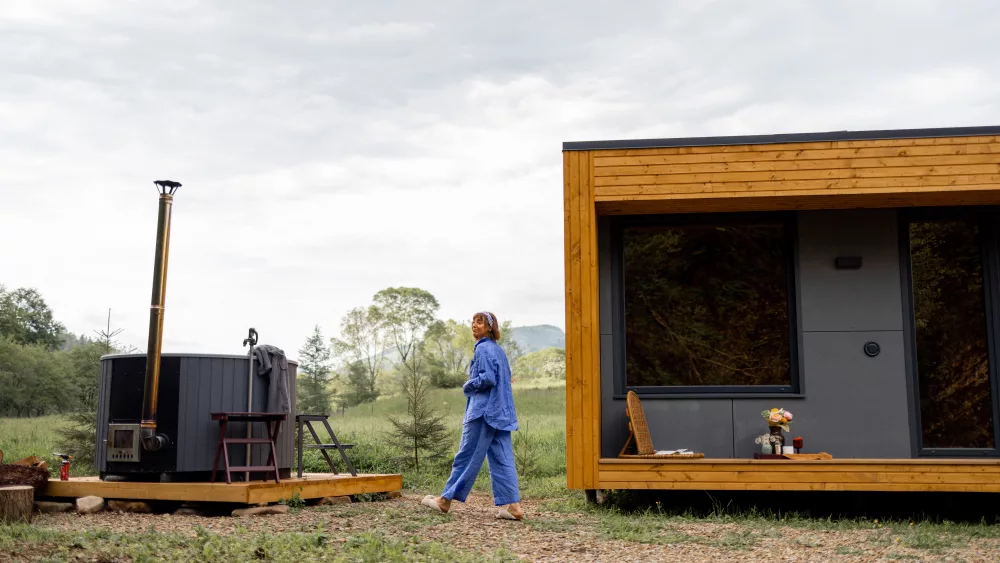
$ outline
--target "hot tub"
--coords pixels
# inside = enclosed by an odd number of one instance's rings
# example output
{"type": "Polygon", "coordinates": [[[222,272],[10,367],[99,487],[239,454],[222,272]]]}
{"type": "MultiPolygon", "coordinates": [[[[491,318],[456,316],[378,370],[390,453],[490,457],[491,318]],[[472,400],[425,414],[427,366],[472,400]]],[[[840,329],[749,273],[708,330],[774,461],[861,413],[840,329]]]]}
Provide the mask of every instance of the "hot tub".
{"type": "MultiPolygon", "coordinates": [[[[237,355],[183,354],[161,354],[157,424],[158,430],[168,437],[169,443],[158,451],[145,451],[139,443],[139,424],[142,418],[146,362],[146,354],[102,356],[98,402],[95,465],[103,480],[165,481],[208,481],[212,472],[219,432],[219,424],[211,419],[210,413],[223,411],[242,412],[247,411],[250,357],[237,355]]],[[[289,477],[294,464],[295,406],[297,364],[289,360],[287,377],[290,411],[282,427],[276,444],[279,475],[283,478],[289,477]]],[[[252,411],[261,412],[266,410],[270,377],[257,374],[254,366],[252,411]]],[[[229,445],[230,465],[245,465],[246,445],[229,445]]],[[[268,446],[254,445],[251,465],[265,465],[268,446]]],[[[246,423],[229,423],[228,436],[246,437],[246,423]]],[[[265,437],[267,429],[264,423],[254,423],[253,437],[265,437]]],[[[251,480],[262,479],[266,474],[250,473],[251,480]]],[[[233,480],[244,480],[244,473],[232,473],[233,480]]],[[[220,476],[224,481],[223,463],[220,458],[220,476]]]]}

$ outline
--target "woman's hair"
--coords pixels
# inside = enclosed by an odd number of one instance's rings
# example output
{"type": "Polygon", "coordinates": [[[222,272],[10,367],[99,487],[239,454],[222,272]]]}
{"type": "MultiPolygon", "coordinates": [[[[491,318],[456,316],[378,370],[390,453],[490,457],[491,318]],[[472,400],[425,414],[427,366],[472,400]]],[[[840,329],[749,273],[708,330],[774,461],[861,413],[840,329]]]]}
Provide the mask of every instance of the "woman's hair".
{"type": "Polygon", "coordinates": [[[475,313],[472,320],[477,321],[481,321],[489,327],[489,331],[488,335],[492,340],[497,341],[501,339],[501,333],[500,324],[493,312],[483,311],[475,313]]]}

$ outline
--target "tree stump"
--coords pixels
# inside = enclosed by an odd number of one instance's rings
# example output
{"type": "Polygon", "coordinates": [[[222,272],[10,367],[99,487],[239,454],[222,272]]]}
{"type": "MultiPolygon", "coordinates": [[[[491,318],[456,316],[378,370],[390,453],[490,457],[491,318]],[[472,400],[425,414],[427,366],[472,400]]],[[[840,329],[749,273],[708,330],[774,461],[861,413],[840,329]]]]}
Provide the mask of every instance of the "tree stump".
{"type": "Polygon", "coordinates": [[[0,523],[7,523],[30,522],[34,504],[34,488],[30,486],[10,486],[6,487],[0,487],[0,523]]]}

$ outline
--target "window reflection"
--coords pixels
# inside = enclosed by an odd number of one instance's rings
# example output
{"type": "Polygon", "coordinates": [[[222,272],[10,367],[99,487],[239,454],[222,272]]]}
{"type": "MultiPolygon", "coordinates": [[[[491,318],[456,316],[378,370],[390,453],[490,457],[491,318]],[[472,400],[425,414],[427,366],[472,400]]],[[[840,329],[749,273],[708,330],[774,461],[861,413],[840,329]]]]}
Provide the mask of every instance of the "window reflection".
{"type": "Polygon", "coordinates": [[[627,386],[718,386],[785,385],[791,384],[788,297],[790,289],[788,281],[789,228],[782,224],[757,224],[749,225],[709,225],[629,228],[624,230],[624,284],[627,386]]]}
{"type": "Polygon", "coordinates": [[[912,222],[909,227],[910,252],[922,440],[924,448],[990,448],[994,447],[993,420],[980,232],[975,220],[912,222]]]}

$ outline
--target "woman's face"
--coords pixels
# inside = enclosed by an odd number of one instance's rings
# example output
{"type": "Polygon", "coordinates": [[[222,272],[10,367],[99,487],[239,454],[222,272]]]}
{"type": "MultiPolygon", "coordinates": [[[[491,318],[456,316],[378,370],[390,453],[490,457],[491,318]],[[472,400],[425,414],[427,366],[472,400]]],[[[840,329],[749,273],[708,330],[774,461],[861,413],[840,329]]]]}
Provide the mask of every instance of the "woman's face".
{"type": "Polygon", "coordinates": [[[477,318],[473,318],[472,325],[472,332],[474,337],[477,341],[485,336],[489,334],[489,329],[488,325],[485,320],[480,317],[475,317],[477,318]]]}

